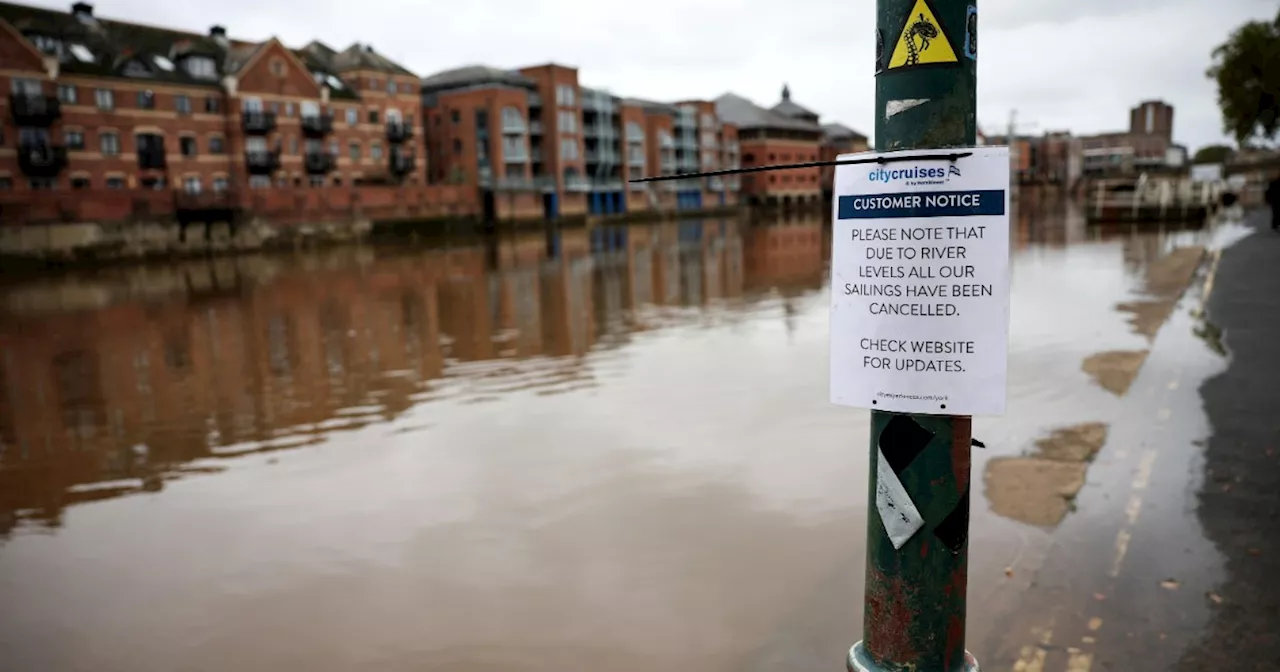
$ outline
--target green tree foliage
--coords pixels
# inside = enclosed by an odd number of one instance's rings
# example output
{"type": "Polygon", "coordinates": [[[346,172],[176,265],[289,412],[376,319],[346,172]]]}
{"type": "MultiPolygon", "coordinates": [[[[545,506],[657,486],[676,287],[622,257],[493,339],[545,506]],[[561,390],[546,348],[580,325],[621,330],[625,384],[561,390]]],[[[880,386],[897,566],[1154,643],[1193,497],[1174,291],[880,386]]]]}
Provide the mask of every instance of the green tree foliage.
{"type": "Polygon", "coordinates": [[[1207,75],[1217,82],[1225,132],[1231,135],[1243,146],[1252,138],[1271,140],[1280,128],[1280,13],[1272,22],[1254,21],[1245,24],[1232,33],[1228,40],[1213,52],[1213,63],[1207,75]]]}
{"type": "Polygon", "coordinates": [[[1225,145],[1209,145],[1199,149],[1195,154],[1192,163],[1197,164],[1219,164],[1224,163],[1233,153],[1233,149],[1225,145]]]}

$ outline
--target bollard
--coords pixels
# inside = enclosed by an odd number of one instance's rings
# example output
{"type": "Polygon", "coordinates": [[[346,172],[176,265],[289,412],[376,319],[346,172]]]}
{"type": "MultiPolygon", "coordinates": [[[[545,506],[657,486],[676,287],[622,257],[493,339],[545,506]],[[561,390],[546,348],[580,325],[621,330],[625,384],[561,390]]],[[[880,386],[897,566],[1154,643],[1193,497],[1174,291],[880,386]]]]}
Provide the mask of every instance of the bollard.
{"type": "MultiPolygon", "coordinates": [[[[979,666],[965,648],[971,421],[968,417],[909,415],[872,411],[870,482],[863,638],[849,652],[847,667],[850,672],[977,672],[979,666]],[[876,509],[876,493],[883,470],[892,470],[924,518],[926,526],[895,551],[876,509]]],[[[974,146],[976,126],[977,7],[972,0],[877,0],[876,97],[875,150],[880,151],[974,146]]]]}

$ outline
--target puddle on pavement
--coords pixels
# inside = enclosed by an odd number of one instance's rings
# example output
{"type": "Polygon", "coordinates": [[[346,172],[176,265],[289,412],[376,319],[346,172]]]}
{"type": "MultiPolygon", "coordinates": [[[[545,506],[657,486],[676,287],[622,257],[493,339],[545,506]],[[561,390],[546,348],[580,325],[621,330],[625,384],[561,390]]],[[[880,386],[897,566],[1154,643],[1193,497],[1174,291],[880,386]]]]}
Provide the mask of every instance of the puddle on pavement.
{"type": "MultiPolygon", "coordinates": [[[[866,506],[867,414],[827,404],[827,226],[802,218],[768,226],[711,220],[442,242],[426,249],[358,248],[103,271],[0,288],[0,615],[0,645],[12,669],[306,669],[707,670],[837,666],[858,631],[866,506]]],[[[1143,274],[1179,233],[1087,228],[1078,212],[1022,208],[1015,219],[1009,416],[974,423],[990,449],[975,452],[974,469],[1014,456],[1057,426],[1079,431],[1041,449],[1058,457],[1081,455],[1115,403],[1079,367],[1095,351],[1139,349],[1115,303],[1139,299],[1143,274]]],[[[981,641],[1010,557],[1025,541],[1026,529],[973,500],[970,636],[981,641]]]]}
{"type": "Polygon", "coordinates": [[[1108,426],[1102,423],[1085,423],[1080,425],[1055,430],[1047,437],[1036,441],[1036,452],[1029,456],[1012,458],[994,458],[987,463],[985,474],[985,493],[995,513],[1025,523],[1042,527],[1053,527],[1061,521],[1072,507],[1072,501],[1084,485],[1088,464],[1105,443],[1108,426]]]}

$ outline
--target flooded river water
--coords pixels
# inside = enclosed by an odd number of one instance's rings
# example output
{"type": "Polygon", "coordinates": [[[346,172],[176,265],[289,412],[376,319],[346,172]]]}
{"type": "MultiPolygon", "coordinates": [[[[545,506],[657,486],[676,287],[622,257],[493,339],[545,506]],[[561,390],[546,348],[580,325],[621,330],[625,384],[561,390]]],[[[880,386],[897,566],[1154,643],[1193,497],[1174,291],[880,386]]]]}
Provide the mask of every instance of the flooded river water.
{"type": "MultiPolygon", "coordinates": [[[[827,268],[830,228],[817,218],[762,224],[711,220],[448,240],[411,248],[366,247],[111,270],[0,286],[0,649],[4,670],[445,670],[472,671],[842,669],[844,652],[860,635],[869,415],[827,404],[827,268]]],[[[1009,414],[975,420],[975,435],[991,447],[974,455],[975,484],[992,457],[1020,455],[1055,428],[1110,420],[1116,397],[1081,368],[1095,352],[1141,349],[1146,341],[1115,306],[1140,294],[1146,267],[1199,233],[1092,229],[1066,206],[1021,210],[1014,234],[1009,414]]],[[[1051,535],[1053,520],[1014,520],[974,493],[968,641],[980,658],[993,615],[1008,607],[1017,591],[1003,569],[1051,535]]]]}

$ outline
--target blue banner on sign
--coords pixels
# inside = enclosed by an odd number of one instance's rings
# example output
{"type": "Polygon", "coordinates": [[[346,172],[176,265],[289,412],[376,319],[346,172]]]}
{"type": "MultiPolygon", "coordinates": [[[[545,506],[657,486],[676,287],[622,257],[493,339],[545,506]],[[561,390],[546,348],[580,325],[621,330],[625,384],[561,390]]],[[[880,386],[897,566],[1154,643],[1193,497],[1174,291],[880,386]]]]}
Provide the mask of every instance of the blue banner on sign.
{"type": "Polygon", "coordinates": [[[899,193],[840,196],[838,200],[838,219],[870,219],[926,217],[989,216],[1005,214],[1005,190],[973,190],[966,191],[899,193]]]}

